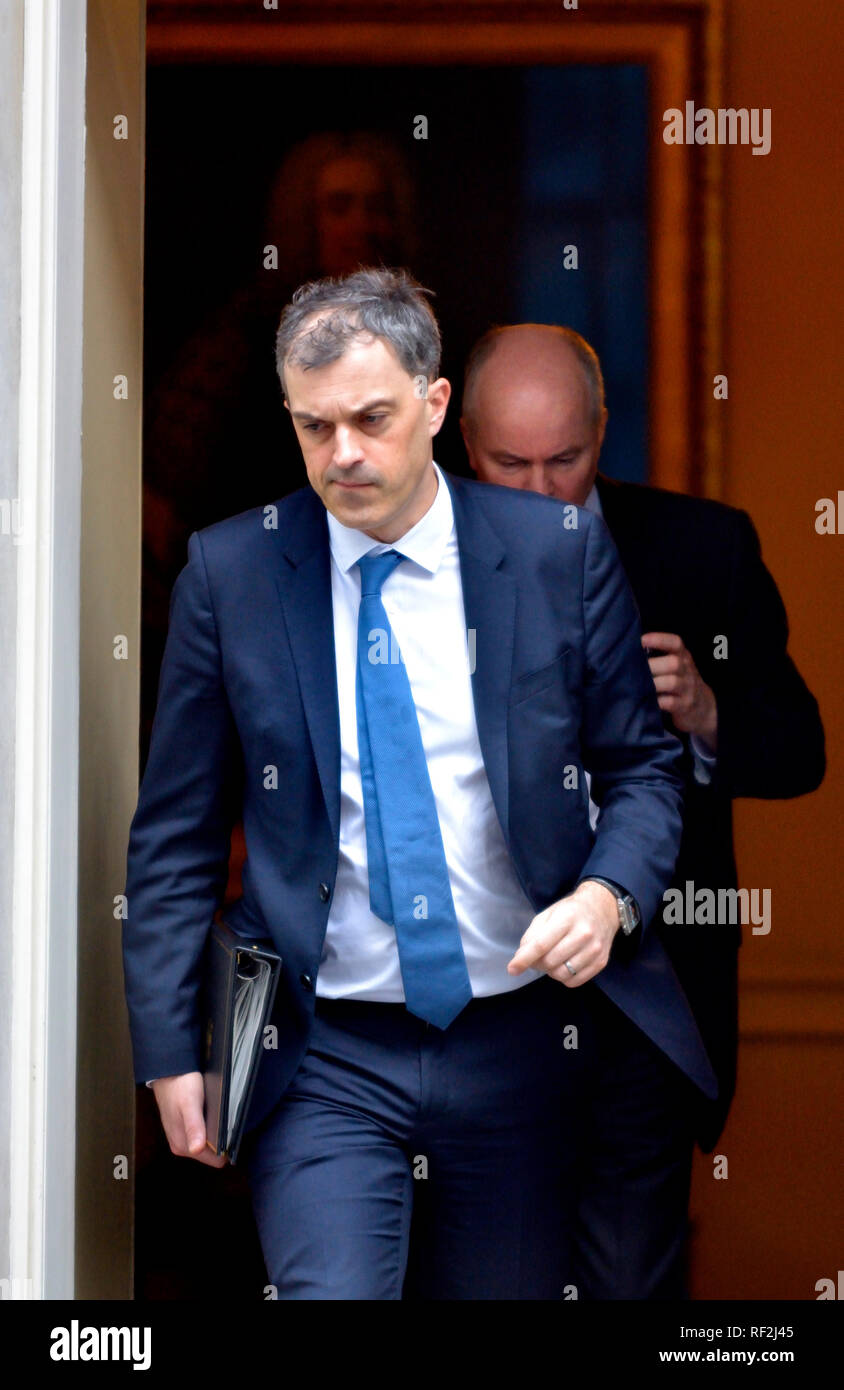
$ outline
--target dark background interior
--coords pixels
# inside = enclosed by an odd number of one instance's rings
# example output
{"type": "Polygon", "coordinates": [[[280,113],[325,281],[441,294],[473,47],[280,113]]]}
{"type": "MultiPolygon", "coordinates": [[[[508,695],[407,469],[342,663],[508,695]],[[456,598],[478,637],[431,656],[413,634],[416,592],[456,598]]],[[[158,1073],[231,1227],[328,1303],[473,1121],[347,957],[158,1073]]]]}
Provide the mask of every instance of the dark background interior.
{"type": "MultiPolygon", "coordinates": [[[[604,365],[611,414],[601,465],[612,476],[643,481],[647,475],[647,305],[648,301],[647,72],[644,66],[619,65],[513,68],[178,67],[151,68],[148,79],[145,306],[145,393],[149,399],[171,368],[179,348],[236,289],[260,270],[262,211],[273,174],[287,150],[316,130],[380,130],[393,137],[407,159],[417,187],[420,251],[413,273],[433,290],[444,343],[443,367],[458,395],[464,359],[473,341],[493,323],[526,320],[567,323],[593,343],[604,365]],[[563,270],[563,246],[577,244],[581,265],[576,272],[563,270]],[[420,112],[428,117],[428,140],[413,139],[413,118],[420,112]]],[[[465,471],[462,447],[454,430],[437,461],[454,471],[465,471]]]]}
{"type": "MultiPolygon", "coordinates": [[[[158,403],[166,397],[187,345],[213,337],[218,318],[241,288],[261,275],[262,212],[273,174],[289,148],[316,130],[369,130],[389,133],[405,153],[416,185],[420,252],[411,272],[433,290],[444,341],[443,369],[457,392],[434,456],[449,471],[467,472],[457,424],[463,361],[473,341],[492,324],[527,320],[567,323],[591,340],[604,362],[610,417],[601,465],[610,475],[637,480],[647,478],[647,306],[648,302],[647,75],[643,67],[618,65],[520,69],[166,66],[148,71],[145,284],[145,441],[156,436],[158,403]],[[579,270],[563,269],[563,247],[578,246],[579,270]],[[413,139],[414,116],[428,117],[428,140],[413,139]]],[[[217,1171],[169,1154],[151,1091],[139,1092],[136,1257],[136,1296],[140,1299],[206,1298],[211,1283],[227,1297],[262,1298],[265,1275],[244,1178],[237,1168],[217,1171]]],[[[273,371],[268,339],[259,429],[247,400],[232,433],[230,486],[199,482],[185,516],[189,529],[282,495],[305,480],[273,371]],[[252,472],[256,452],[264,449],[267,458],[252,472]]],[[[146,550],[143,587],[142,764],[155,700],[170,586],[186,557],[182,549],[169,571],[153,572],[146,550]]],[[[154,465],[145,457],[145,482],[154,468],[157,488],[177,487],[181,453],[179,434],[158,430],[154,465]]]]}

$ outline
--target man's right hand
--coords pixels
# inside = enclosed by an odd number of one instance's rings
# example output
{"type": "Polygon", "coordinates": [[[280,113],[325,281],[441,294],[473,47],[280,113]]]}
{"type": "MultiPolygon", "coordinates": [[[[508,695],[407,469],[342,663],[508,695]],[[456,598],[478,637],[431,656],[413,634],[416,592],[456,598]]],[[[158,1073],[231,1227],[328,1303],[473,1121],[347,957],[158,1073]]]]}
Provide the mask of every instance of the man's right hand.
{"type": "Polygon", "coordinates": [[[204,1083],[202,1073],[196,1072],[156,1079],[152,1085],[164,1129],[171,1151],[178,1156],[191,1157],[202,1163],[219,1168],[230,1162],[225,1154],[216,1155],[206,1143],[206,1129],[204,1119],[204,1083]]]}

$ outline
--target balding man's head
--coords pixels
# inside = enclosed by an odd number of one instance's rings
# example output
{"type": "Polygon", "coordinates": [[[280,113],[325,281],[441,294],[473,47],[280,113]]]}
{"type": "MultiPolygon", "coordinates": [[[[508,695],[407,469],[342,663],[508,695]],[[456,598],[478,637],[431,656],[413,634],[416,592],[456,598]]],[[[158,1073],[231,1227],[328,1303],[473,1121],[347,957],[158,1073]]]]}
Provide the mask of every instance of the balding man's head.
{"type": "Polygon", "coordinates": [[[607,417],[600,364],[591,346],[571,329],[537,324],[523,324],[490,330],[474,347],[467,362],[461,426],[471,466],[481,480],[540,492],[583,505],[594,483],[607,417]]]}

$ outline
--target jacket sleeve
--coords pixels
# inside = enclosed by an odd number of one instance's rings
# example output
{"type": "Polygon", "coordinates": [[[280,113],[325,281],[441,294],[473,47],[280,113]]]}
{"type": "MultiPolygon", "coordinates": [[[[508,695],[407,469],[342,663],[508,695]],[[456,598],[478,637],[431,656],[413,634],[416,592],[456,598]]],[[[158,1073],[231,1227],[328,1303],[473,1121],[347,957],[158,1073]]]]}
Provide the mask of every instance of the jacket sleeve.
{"type": "Polygon", "coordinates": [[[592,778],[591,797],[600,808],[595,842],[580,878],[596,874],[620,884],[637,899],[644,927],[655,916],[671,878],[680,843],[682,798],[682,747],[677,737],[665,731],[643,647],[638,611],[617,552],[606,526],[599,518],[592,518],[586,544],[583,589],[583,617],[586,655],[581,736],[583,761],[592,778]]]}
{"type": "Polygon", "coordinates": [[[743,511],[737,514],[730,561],[726,657],[712,662],[711,681],[718,707],[718,747],[714,781],[731,797],[789,798],[817,789],[825,773],[825,738],[818,705],[787,652],[788,626],[785,609],[775,582],[762,560],[758,537],[749,515],[743,511]]]}
{"type": "Polygon", "coordinates": [[[123,932],[124,972],[136,1082],[201,1069],[199,994],[202,959],[206,938],[225,891],[232,825],[238,813],[242,783],[240,744],[223,685],[220,649],[201,540],[195,532],[189,539],[188,563],[176,581],[171,599],[169,629],[163,660],[148,759],[129,836],[123,932]]]}

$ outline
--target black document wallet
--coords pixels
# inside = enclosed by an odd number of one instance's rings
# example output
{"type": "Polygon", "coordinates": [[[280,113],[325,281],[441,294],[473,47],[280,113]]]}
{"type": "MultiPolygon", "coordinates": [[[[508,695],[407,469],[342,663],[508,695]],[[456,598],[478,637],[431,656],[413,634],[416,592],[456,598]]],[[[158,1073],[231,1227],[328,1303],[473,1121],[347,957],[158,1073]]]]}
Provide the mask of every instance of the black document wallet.
{"type": "Polygon", "coordinates": [[[254,943],[232,931],[224,921],[215,921],[209,936],[203,983],[203,1004],[205,1028],[204,1071],[206,1140],[216,1154],[227,1153],[231,1163],[235,1162],[243,1134],[244,1124],[261,1059],[264,1031],[270,1016],[281,967],[281,957],[269,946],[254,943]]]}

